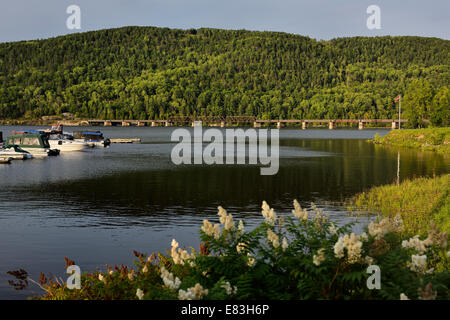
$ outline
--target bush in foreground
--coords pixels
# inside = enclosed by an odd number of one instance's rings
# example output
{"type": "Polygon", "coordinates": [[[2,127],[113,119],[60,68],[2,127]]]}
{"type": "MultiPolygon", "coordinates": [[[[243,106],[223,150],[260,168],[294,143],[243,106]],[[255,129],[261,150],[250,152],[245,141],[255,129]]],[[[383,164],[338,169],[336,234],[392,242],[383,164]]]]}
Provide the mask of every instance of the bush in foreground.
{"type": "MultiPolygon", "coordinates": [[[[246,231],[243,221],[235,222],[231,214],[219,206],[219,223],[214,224],[205,219],[201,228],[202,245],[199,252],[182,249],[176,240],[172,240],[170,254],[153,254],[149,256],[136,252],[136,269],[129,269],[125,266],[108,267],[108,272],[85,273],[81,277],[81,290],[69,289],[64,282],[49,280],[41,273],[40,285],[46,292],[40,299],[210,299],[214,300],[239,299],[449,299],[450,274],[449,270],[450,260],[447,244],[448,237],[446,233],[441,233],[433,224],[425,240],[418,236],[403,238],[399,235],[403,228],[402,219],[398,216],[371,222],[364,233],[357,235],[351,232],[352,223],[340,227],[331,222],[324,213],[313,205],[310,211],[301,208],[298,202],[294,201],[293,217],[279,216],[264,202],[262,208],[263,222],[252,231],[246,231]],[[379,266],[381,273],[381,288],[370,290],[367,285],[370,275],[366,269],[372,265],[379,266]]],[[[67,259],[66,264],[74,264],[67,259]]]]}

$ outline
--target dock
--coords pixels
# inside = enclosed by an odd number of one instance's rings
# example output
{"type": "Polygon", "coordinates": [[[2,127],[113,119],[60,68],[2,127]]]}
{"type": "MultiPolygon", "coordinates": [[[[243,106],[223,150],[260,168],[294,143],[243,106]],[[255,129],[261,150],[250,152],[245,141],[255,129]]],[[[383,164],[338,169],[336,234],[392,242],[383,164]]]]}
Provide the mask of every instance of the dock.
{"type": "Polygon", "coordinates": [[[113,143],[140,143],[141,141],[141,139],[139,138],[115,138],[117,139],[110,138],[110,142],[113,143]]]}

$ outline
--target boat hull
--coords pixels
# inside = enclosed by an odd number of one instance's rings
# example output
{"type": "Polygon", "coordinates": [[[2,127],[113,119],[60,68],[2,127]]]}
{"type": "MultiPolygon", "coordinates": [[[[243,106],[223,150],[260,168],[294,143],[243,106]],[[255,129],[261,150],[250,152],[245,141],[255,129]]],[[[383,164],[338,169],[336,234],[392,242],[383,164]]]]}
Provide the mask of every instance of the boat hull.
{"type": "Polygon", "coordinates": [[[87,143],[77,141],[67,140],[49,140],[50,147],[53,149],[59,149],[61,153],[62,152],[72,152],[81,151],[89,147],[87,143]]]}
{"type": "Polygon", "coordinates": [[[25,160],[33,158],[31,157],[33,156],[29,153],[11,152],[1,152],[0,150],[0,157],[11,158],[13,159],[11,160],[25,160]]]}
{"type": "Polygon", "coordinates": [[[44,148],[30,148],[22,147],[22,149],[30,153],[31,153],[34,158],[41,158],[54,155],[58,155],[59,154],[59,150],[44,148]]]}

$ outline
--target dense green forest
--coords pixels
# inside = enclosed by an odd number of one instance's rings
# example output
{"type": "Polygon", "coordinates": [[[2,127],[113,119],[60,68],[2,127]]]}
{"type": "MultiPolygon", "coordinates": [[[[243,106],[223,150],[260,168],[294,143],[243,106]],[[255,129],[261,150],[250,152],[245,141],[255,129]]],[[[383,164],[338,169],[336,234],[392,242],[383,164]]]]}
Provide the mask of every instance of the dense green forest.
{"type": "Polygon", "coordinates": [[[184,30],[149,27],[124,27],[69,35],[43,40],[0,43],[0,118],[30,119],[69,112],[80,118],[121,119],[161,119],[177,115],[253,115],[264,119],[359,118],[396,118],[397,106],[393,100],[397,95],[402,94],[406,117],[414,120],[417,125],[423,117],[438,125],[448,125],[450,92],[450,41],[434,38],[412,37],[366,37],[340,38],[327,41],[320,41],[297,35],[275,32],[257,32],[241,30],[196,29],[184,30]]]}

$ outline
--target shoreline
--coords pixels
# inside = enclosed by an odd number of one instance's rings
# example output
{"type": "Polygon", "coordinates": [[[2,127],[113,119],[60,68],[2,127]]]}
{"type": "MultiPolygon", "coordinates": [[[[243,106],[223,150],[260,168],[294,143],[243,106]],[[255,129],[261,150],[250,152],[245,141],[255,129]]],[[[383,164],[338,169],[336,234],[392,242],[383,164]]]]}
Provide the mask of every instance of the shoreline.
{"type": "Polygon", "coordinates": [[[442,128],[412,129],[393,130],[383,137],[375,136],[370,142],[378,145],[407,148],[425,151],[433,151],[446,156],[450,156],[450,127],[444,127],[442,128]]]}

